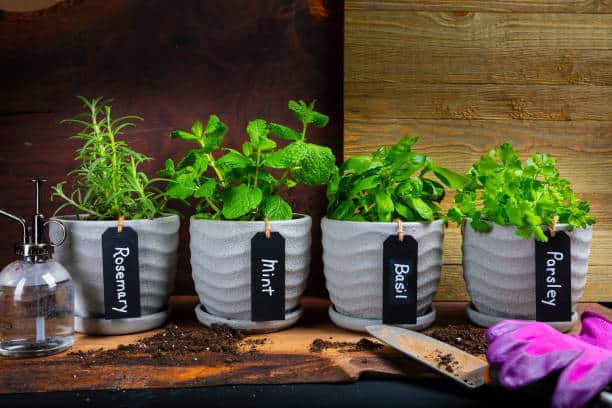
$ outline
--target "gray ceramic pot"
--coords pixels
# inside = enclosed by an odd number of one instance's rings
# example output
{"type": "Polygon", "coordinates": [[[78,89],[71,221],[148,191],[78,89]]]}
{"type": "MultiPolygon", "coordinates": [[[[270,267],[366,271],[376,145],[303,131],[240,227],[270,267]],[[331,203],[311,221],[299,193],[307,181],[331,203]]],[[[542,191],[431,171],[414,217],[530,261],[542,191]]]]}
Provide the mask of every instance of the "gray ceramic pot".
{"type": "MultiPolygon", "coordinates": [[[[512,319],[535,320],[535,315],[535,242],[533,238],[528,240],[518,237],[514,226],[503,226],[492,224],[492,230],[486,234],[475,231],[467,220],[462,229],[463,240],[462,244],[464,280],[473,305],[468,311],[471,320],[480,325],[489,326],[502,319],[512,319]]],[[[582,294],[586,281],[592,231],[592,227],[569,230],[567,225],[556,225],[556,231],[567,231],[571,241],[571,287],[572,311],[575,312],[575,307],[582,294]]],[[[571,321],[552,325],[562,330],[569,330],[578,316],[574,313],[571,321]]]]}
{"type": "Polygon", "coordinates": [[[285,239],[285,288],[285,309],[287,313],[285,320],[273,322],[251,322],[251,239],[257,232],[264,232],[265,226],[264,221],[225,221],[196,219],[192,218],[190,224],[190,243],[192,272],[196,290],[203,308],[197,310],[199,319],[205,324],[222,323],[237,328],[255,331],[274,331],[295,323],[301,315],[299,299],[305,288],[310,266],[311,228],[311,220],[309,216],[296,214],[292,220],[270,222],[272,232],[279,232],[285,239]]]}
{"type": "MultiPolygon", "coordinates": [[[[382,321],[383,298],[382,273],[383,243],[389,236],[397,233],[398,224],[391,222],[358,222],[331,220],[326,217],[321,220],[324,270],[327,288],[334,308],[330,308],[330,314],[335,323],[352,330],[365,331],[365,325],[382,321]]],[[[404,233],[415,238],[418,243],[417,286],[417,316],[429,316],[425,319],[418,319],[416,324],[409,328],[421,329],[432,323],[435,317],[432,307],[432,300],[437,290],[441,272],[444,224],[441,219],[428,224],[413,222],[404,223],[404,233]]]]}
{"type": "MultiPolygon", "coordinates": [[[[93,334],[124,334],[147,330],[162,325],[168,316],[168,299],[174,286],[179,238],[179,218],[176,214],[151,220],[125,220],[123,226],[132,228],[138,233],[139,249],[139,270],[141,317],[109,320],[105,319],[104,289],[101,236],[109,228],[117,228],[117,221],[100,221],[78,220],[70,216],[57,218],[67,227],[67,241],[55,251],[54,258],[65,266],[73,278],[75,287],[75,327],[77,331],[93,334]]],[[[55,226],[51,224],[50,236],[59,232],[55,226]]]]}

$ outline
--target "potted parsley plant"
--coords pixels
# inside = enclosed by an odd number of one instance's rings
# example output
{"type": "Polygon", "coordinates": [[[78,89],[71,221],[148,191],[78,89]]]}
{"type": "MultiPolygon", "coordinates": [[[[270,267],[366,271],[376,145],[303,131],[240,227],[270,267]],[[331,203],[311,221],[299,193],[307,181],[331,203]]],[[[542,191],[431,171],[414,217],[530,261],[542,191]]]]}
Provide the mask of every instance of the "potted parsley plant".
{"type": "Polygon", "coordinates": [[[471,301],[468,311],[470,320],[486,327],[502,319],[536,320],[538,307],[555,306],[557,292],[563,290],[558,269],[561,261],[567,262],[571,272],[567,300],[569,321],[548,321],[561,330],[569,330],[576,321],[575,307],[584,289],[588,267],[588,259],[595,217],[589,215],[590,207],[588,202],[578,198],[573,191],[570,182],[560,176],[555,160],[547,154],[534,154],[522,163],[517,151],[507,142],[483,156],[472,165],[466,176],[469,180],[454,198],[455,206],[448,211],[448,217],[462,226],[463,242],[462,246],[464,278],[471,301]],[[537,261],[536,247],[550,245],[557,234],[569,237],[570,254],[565,254],[568,259],[563,260],[564,254],[558,250],[545,250],[543,261],[537,261]],[[542,262],[544,277],[542,294],[538,294],[536,279],[536,264],[542,262]]]}
{"type": "MultiPolygon", "coordinates": [[[[293,325],[303,314],[299,299],[305,288],[310,266],[311,219],[308,215],[295,213],[283,197],[284,193],[299,183],[311,186],[323,185],[327,183],[335,167],[335,157],[329,148],[307,142],[306,135],[310,125],[320,129],[327,125],[329,117],[314,110],[314,103],[290,101],[288,106],[302,126],[298,131],[283,125],[259,119],[250,121],[246,127],[247,139],[238,150],[221,146],[228,127],[216,116],[211,114],[206,124],[196,120],[190,131],[176,130],[170,136],[195,144],[195,148],[189,151],[176,164],[169,159],[161,175],[171,180],[166,191],[168,197],[194,204],[195,213],[190,221],[190,243],[192,274],[201,304],[196,307],[196,316],[204,325],[221,324],[249,331],[274,331],[293,325]],[[274,287],[274,295],[283,309],[274,318],[254,317],[263,306],[253,306],[258,294],[253,291],[259,281],[253,278],[255,252],[251,248],[256,235],[265,231],[282,235],[284,279],[278,270],[271,271],[265,282],[274,287]],[[284,147],[279,147],[270,135],[288,141],[284,147]]],[[[279,266],[274,260],[270,265],[279,266]]]]}
{"type": "MultiPolygon", "coordinates": [[[[70,189],[66,189],[66,181],[53,186],[52,198],[63,201],[55,213],[67,230],[67,242],[55,250],[55,258],[69,270],[75,284],[75,330],[91,334],[113,335],[143,331],[162,325],[168,317],[168,298],[173,288],[176,271],[179,223],[178,216],[166,212],[166,195],[155,186],[159,179],[150,179],[137,168],[150,158],[131,149],[120,137],[125,130],[134,126],[134,121],[143,119],[136,116],[112,117],[110,102],[98,98],[91,100],[80,97],[87,112],[62,122],[82,127],[73,138],[83,142],[76,155],[77,167],[69,173],[72,180],[70,189]],[[68,208],[75,212],[71,215],[57,215],[68,208]],[[129,237],[129,245],[119,243],[129,237]],[[112,262],[108,266],[106,258],[112,262]]],[[[58,234],[59,230],[52,223],[50,234],[58,234]]]]}
{"type": "MultiPolygon", "coordinates": [[[[411,150],[418,138],[404,137],[396,145],[380,148],[370,155],[354,156],[345,161],[338,170],[328,187],[327,194],[329,202],[327,216],[322,221],[322,234],[324,275],[332,304],[329,310],[330,317],[337,325],[351,330],[362,331],[370,324],[379,324],[384,320],[383,277],[383,245],[390,236],[397,234],[399,228],[418,245],[416,267],[416,311],[416,322],[400,325],[413,329],[422,329],[432,324],[435,318],[435,310],[432,306],[432,299],[436,293],[441,273],[442,251],[445,217],[439,206],[445,195],[445,186],[455,188],[465,182],[462,176],[448,169],[438,166],[430,156],[411,150]]],[[[400,288],[404,288],[404,282],[397,282],[400,288]]]]}

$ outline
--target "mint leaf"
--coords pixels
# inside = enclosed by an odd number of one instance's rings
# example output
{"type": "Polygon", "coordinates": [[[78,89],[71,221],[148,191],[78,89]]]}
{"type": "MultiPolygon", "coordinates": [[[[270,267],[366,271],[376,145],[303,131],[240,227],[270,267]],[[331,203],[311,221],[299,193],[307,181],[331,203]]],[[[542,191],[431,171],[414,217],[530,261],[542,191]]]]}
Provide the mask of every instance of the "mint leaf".
{"type": "Polygon", "coordinates": [[[306,155],[308,153],[306,144],[300,141],[296,141],[274,152],[265,155],[264,160],[264,165],[273,168],[277,168],[281,169],[290,167],[293,164],[300,162],[306,155]]]}
{"type": "Polygon", "coordinates": [[[199,198],[210,197],[212,196],[217,186],[216,180],[208,178],[205,178],[204,181],[197,190],[193,194],[195,198],[199,198]]]}
{"type": "Polygon", "coordinates": [[[269,132],[267,122],[262,119],[257,119],[249,122],[246,129],[248,135],[249,135],[251,142],[254,146],[259,146],[263,139],[266,138],[269,132]]]}
{"type": "Polygon", "coordinates": [[[264,217],[270,220],[288,220],[292,218],[292,210],[288,203],[283,200],[280,196],[276,195],[266,197],[261,204],[261,210],[264,217]]]}
{"type": "Polygon", "coordinates": [[[226,219],[236,219],[245,215],[250,211],[258,207],[262,200],[262,191],[258,188],[254,187],[250,187],[245,184],[241,184],[239,185],[228,189],[223,192],[223,207],[222,211],[223,215],[226,219]]]}
{"type": "Polygon", "coordinates": [[[279,124],[273,123],[269,123],[269,130],[270,134],[276,135],[282,139],[287,140],[296,141],[301,139],[301,134],[290,128],[279,124]]]}
{"type": "Polygon", "coordinates": [[[201,121],[197,120],[199,121],[194,122],[191,129],[193,134],[197,139],[201,139],[203,130],[203,126],[201,121]]]}
{"type": "Polygon", "coordinates": [[[168,188],[165,193],[169,198],[182,200],[186,199],[192,195],[195,189],[195,183],[192,174],[181,174],[174,180],[170,184],[168,188]]]}
{"type": "Polygon", "coordinates": [[[304,157],[299,163],[299,167],[291,172],[296,181],[309,185],[319,185],[327,183],[335,167],[335,157],[332,152],[328,147],[307,143],[306,145],[306,153],[304,157]]]}
{"type": "Polygon", "coordinates": [[[228,152],[224,155],[220,157],[217,161],[218,166],[223,168],[227,170],[234,168],[244,168],[253,162],[237,151],[232,149],[226,149],[228,152]]]}
{"type": "Polygon", "coordinates": [[[199,138],[192,134],[188,132],[181,130],[176,130],[171,132],[171,138],[174,139],[180,138],[180,139],[188,141],[192,141],[199,142],[199,138]]]}
{"type": "Polygon", "coordinates": [[[208,153],[219,148],[223,140],[228,128],[216,115],[210,115],[205,129],[203,133],[204,141],[203,150],[208,153]]]}
{"type": "Polygon", "coordinates": [[[325,127],[329,121],[329,117],[321,113],[314,111],[314,101],[309,106],[303,101],[301,100],[297,102],[292,100],[293,101],[289,101],[288,106],[298,120],[304,124],[312,124],[316,127],[321,128],[325,127]]]}

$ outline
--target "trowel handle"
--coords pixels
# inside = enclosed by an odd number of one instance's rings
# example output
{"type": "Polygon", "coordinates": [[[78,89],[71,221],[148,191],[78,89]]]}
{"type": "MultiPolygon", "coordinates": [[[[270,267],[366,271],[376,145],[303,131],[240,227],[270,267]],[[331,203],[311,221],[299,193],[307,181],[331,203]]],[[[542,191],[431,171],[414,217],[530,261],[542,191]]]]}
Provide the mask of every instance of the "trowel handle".
{"type": "Polygon", "coordinates": [[[0,215],[3,215],[8,218],[21,224],[22,228],[23,243],[27,243],[27,224],[25,219],[21,218],[10,213],[4,210],[0,209],[0,215]]]}

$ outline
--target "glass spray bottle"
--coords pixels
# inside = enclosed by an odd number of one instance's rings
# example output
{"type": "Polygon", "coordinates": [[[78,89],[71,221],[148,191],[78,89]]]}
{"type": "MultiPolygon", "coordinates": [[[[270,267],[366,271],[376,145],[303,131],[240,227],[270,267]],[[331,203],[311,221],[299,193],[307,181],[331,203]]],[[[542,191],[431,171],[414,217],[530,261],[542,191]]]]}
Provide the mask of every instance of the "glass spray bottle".
{"type": "Polygon", "coordinates": [[[23,237],[22,241],[15,244],[15,252],[19,259],[6,266],[0,273],[0,355],[14,358],[44,356],[64,351],[74,343],[74,292],[71,278],[67,270],[59,263],[52,259],[53,248],[63,243],[66,233],[63,224],[56,220],[46,220],[40,212],[40,196],[42,180],[37,177],[34,181],[36,189],[36,209],[31,225],[21,218],[0,209],[1,214],[21,224],[23,237]],[[47,242],[44,235],[44,229],[50,223],[57,223],[64,235],[61,241],[57,243],[47,242]]]}

